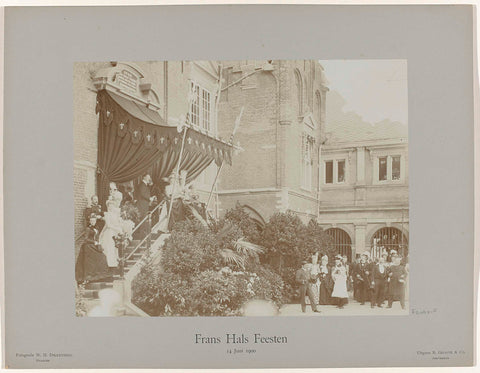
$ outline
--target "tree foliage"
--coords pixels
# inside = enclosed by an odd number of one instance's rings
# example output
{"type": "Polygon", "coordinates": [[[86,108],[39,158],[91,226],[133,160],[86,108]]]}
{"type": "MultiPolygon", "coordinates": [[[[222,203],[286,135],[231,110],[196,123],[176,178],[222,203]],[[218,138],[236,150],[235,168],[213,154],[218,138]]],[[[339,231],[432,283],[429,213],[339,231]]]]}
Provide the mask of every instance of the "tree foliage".
{"type": "Polygon", "coordinates": [[[257,244],[260,244],[261,238],[261,233],[256,223],[255,223],[244,209],[243,207],[237,204],[235,208],[231,209],[226,212],[224,220],[230,221],[240,228],[243,234],[244,239],[249,242],[257,244]]]}
{"type": "Polygon", "coordinates": [[[238,206],[226,213],[225,218],[212,223],[207,227],[195,221],[186,221],[177,223],[165,245],[161,265],[147,263],[135,280],[133,286],[134,302],[148,313],[155,316],[168,315],[238,315],[242,313],[242,306],[250,299],[263,299],[272,301],[278,305],[295,298],[298,286],[295,281],[295,273],[304,259],[310,260],[312,254],[317,252],[331,256],[336,254],[331,239],[314,220],[305,225],[298,216],[291,212],[273,214],[263,231],[259,231],[256,225],[242,208],[238,206]]]}
{"type": "Polygon", "coordinates": [[[312,220],[306,226],[298,216],[292,212],[288,211],[287,212],[273,214],[266,226],[262,234],[261,243],[266,249],[264,257],[264,261],[271,263],[276,272],[280,275],[285,285],[284,290],[284,294],[287,299],[291,299],[295,297],[296,290],[298,286],[295,281],[295,271],[300,268],[302,260],[310,261],[311,255],[317,252],[332,255],[334,251],[331,238],[325,233],[318,223],[312,220]]]}
{"type": "Polygon", "coordinates": [[[133,283],[133,302],[152,316],[173,315],[186,315],[219,316],[238,315],[242,313],[242,307],[249,299],[263,299],[272,301],[280,305],[282,300],[283,282],[279,275],[261,265],[258,256],[263,252],[263,248],[245,240],[242,230],[231,221],[223,219],[209,227],[205,227],[194,221],[186,221],[176,225],[165,245],[161,264],[156,266],[153,261],[146,264],[133,283]]]}

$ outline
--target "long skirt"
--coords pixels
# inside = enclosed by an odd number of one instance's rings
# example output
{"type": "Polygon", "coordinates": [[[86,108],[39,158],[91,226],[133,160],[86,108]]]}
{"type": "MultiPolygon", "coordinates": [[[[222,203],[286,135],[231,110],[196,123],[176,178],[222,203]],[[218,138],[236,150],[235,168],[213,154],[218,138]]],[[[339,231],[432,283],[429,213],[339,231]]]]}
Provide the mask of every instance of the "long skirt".
{"type": "Polygon", "coordinates": [[[346,282],[346,278],[342,276],[338,276],[334,284],[332,295],[332,297],[343,298],[348,298],[348,295],[346,282]]]}
{"type": "Polygon", "coordinates": [[[327,305],[332,304],[331,293],[331,289],[326,282],[327,281],[322,281],[320,285],[319,296],[319,304],[322,305],[327,305]]]}
{"type": "Polygon", "coordinates": [[[75,276],[77,282],[90,281],[96,281],[110,277],[110,275],[106,257],[96,245],[84,243],[81,248],[78,256],[75,268],[75,276]]]}
{"type": "Polygon", "coordinates": [[[119,258],[118,254],[118,250],[115,244],[114,235],[116,235],[117,231],[107,227],[106,226],[100,234],[99,238],[100,244],[105,254],[107,262],[109,267],[118,267],[118,262],[119,258]]]}

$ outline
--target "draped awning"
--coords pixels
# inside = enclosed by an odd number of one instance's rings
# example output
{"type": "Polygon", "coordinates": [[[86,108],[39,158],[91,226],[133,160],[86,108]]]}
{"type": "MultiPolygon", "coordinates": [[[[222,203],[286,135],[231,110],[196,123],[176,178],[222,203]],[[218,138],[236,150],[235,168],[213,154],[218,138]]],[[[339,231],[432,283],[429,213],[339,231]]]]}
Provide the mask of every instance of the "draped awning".
{"type": "MultiPolygon", "coordinates": [[[[101,201],[105,201],[108,191],[108,183],[113,181],[121,183],[133,180],[148,172],[152,174],[154,183],[170,175],[177,164],[180,157],[183,135],[177,131],[177,127],[168,126],[158,113],[139,103],[106,90],[100,90],[97,95],[96,111],[99,115],[98,158],[98,168],[100,173],[98,179],[98,194],[101,201]]],[[[219,165],[224,162],[232,164],[232,145],[191,128],[187,128],[184,149],[180,169],[187,171],[187,181],[191,181],[213,162],[219,165]]]]}
{"type": "Polygon", "coordinates": [[[146,106],[130,99],[121,96],[112,92],[105,91],[111,98],[129,114],[134,117],[147,123],[163,126],[167,126],[165,122],[161,117],[157,111],[150,109],[146,106]]]}

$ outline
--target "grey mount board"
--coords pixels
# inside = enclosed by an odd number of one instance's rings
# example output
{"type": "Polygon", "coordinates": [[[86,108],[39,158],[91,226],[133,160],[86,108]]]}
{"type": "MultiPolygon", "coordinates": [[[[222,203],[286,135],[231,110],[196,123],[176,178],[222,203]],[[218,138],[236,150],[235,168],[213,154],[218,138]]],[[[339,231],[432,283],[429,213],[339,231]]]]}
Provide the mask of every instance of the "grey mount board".
{"type": "Polygon", "coordinates": [[[474,238],[473,47],[474,21],[473,6],[357,6],[230,5],[224,6],[76,7],[12,7],[5,10],[4,224],[5,230],[5,365],[11,368],[223,368],[415,366],[466,366],[474,364],[474,238]],[[231,60],[244,59],[406,59],[408,63],[409,149],[410,168],[410,315],[381,317],[195,318],[78,318],[74,317],[73,278],[72,113],[72,65],[76,61],[146,60],[231,60]],[[224,337],[226,333],[288,336],[288,343],[257,345],[255,354],[227,356],[227,344],[194,344],[195,333],[224,337]],[[58,354],[43,364],[29,354],[58,354]],[[445,351],[444,358],[433,358],[445,351]]]}

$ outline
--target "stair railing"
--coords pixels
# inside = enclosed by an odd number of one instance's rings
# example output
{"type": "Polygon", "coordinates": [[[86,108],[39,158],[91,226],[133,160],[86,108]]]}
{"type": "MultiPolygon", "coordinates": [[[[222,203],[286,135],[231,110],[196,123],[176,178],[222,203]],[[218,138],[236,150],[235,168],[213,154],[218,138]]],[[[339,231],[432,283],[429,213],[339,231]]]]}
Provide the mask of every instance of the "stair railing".
{"type": "Polygon", "coordinates": [[[119,274],[121,278],[124,278],[124,267],[127,260],[131,258],[146,241],[147,249],[148,251],[151,246],[152,224],[152,217],[153,213],[157,211],[161,207],[163,206],[163,203],[159,203],[153,210],[149,211],[139,224],[133,229],[132,234],[137,231],[138,228],[146,222],[147,222],[147,233],[145,236],[127,256],[124,254],[126,246],[127,245],[125,239],[119,246],[119,257],[121,258],[119,262],[119,274]]]}

